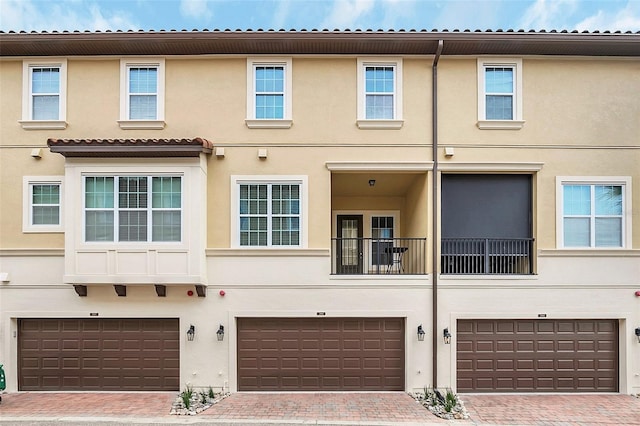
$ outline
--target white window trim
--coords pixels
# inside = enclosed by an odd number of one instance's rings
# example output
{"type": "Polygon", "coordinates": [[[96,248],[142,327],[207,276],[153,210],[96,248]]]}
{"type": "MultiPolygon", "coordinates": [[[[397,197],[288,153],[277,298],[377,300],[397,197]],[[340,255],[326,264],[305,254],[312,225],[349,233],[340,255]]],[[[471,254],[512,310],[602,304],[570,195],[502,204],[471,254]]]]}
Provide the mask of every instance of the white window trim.
{"type": "Polygon", "coordinates": [[[22,231],[25,233],[59,233],[64,232],[64,193],[63,176],[23,176],[23,222],[22,231]],[[60,206],[59,217],[60,223],[57,225],[36,225],[32,223],[32,187],[39,184],[46,185],[59,185],[60,189],[60,193],[59,206],[60,206]]]}
{"type": "Polygon", "coordinates": [[[292,116],[292,77],[293,71],[291,58],[280,57],[258,58],[249,57],[247,60],[247,110],[245,123],[248,128],[255,129],[290,129],[293,123],[292,116]],[[282,119],[257,119],[255,115],[255,66],[284,66],[284,113],[282,119]]]}
{"type": "Polygon", "coordinates": [[[630,176],[556,176],[556,245],[558,249],[575,250],[623,250],[632,248],[632,187],[631,189],[632,179],[630,176]],[[564,247],[564,230],[563,209],[564,205],[563,196],[563,184],[606,185],[619,185],[623,186],[623,209],[622,232],[622,242],[621,247],[564,247]]]}
{"type": "Polygon", "coordinates": [[[46,60],[24,60],[23,62],[22,120],[19,120],[21,127],[26,130],[61,130],[67,128],[66,115],[67,91],[67,59],[48,59],[46,60]],[[60,71],[59,100],[59,112],[57,120],[32,120],[32,96],[31,92],[32,88],[31,69],[41,67],[59,67],[60,71]]]}
{"type": "Polygon", "coordinates": [[[122,130],[136,129],[159,130],[165,128],[165,58],[129,58],[120,60],[120,118],[117,122],[122,130]],[[129,72],[129,68],[138,66],[143,67],[148,66],[157,67],[158,71],[157,76],[157,116],[155,120],[133,120],[129,119],[129,94],[128,90],[129,72]]]}
{"type": "MultiPolygon", "coordinates": [[[[163,245],[174,246],[183,245],[187,239],[185,223],[186,218],[185,197],[185,174],[182,172],[157,172],[95,173],[86,171],[81,173],[81,191],[80,195],[81,199],[81,244],[85,244],[89,246],[96,245],[125,245],[129,246],[140,245],[147,247],[150,245],[159,246],[163,245]],[[123,177],[134,177],[181,177],[181,205],[179,209],[181,214],[181,239],[178,241],[152,241],[152,228],[153,222],[149,219],[147,237],[146,241],[118,241],[119,217],[118,213],[121,209],[117,207],[118,201],[118,187],[116,178],[123,177]],[[86,236],[86,177],[114,177],[114,207],[110,208],[95,209],[95,210],[110,211],[114,212],[114,239],[111,241],[87,241],[86,236]]],[[[151,199],[152,195],[151,186],[149,187],[148,195],[149,199],[148,207],[145,209],[150,218],[154,210],[151,205],[151,199]]]]}
{"type": "Polygon", "coordinates": [[[478,97],[478,120],[477,125],[479,129],[508,130],[519,130],[524,126],[523,113],[523,97],[522,90],[523,84],[522,71],[523,67],[521,58],[477,58],[477,65],[478,97]],[[514,79],[513,120],[486,120],[486,113],[485,82],[485,68],[490,66],[505,67],[512,67],[514,70],[514,79]]]}
{"type": "Polygon", "coordinates": [[[308,247],[308,186],[308,177],[305,175],[231,175],[231,188],[230,192],[231,198],[231,244],[233,248],[241,249],[264,250],[280,250],[303,249],[308,247]],[[297,246],[240,246],[240,210],[239,206],[240,202],[239,197],[240,195],[239,188],[241,184],[300,184],[300,244],[297,246]]]}
{"type": "Polygon", "coordinates": [[[404,123],[403,116],[403,97],[402,93],[403,83],[403,62],[402,58],[390,57],[363,57],[357,59],[357,119],[356,124],[359,129],[368,130],[381,130],[385,129],[394,130],[401,129],[404,123]],[[395,68],[394,83],[394,119],[386,120],[366,119],[365,66],[392,66],[395,68]]]}

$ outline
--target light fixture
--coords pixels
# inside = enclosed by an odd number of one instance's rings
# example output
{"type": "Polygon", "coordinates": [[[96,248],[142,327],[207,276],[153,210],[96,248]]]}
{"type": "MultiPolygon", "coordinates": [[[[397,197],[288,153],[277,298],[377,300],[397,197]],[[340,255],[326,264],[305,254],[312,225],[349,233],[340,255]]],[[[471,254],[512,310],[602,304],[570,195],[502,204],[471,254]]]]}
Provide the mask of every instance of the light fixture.
{"type": "Polygon", "coordinates": [[[640,343],[640,327],[637,327],[635,330],[635,334],[637,338],[639,343],[640,343]]]}
{"type": "Polygon", "coordinates": [[[419,325],[417,328],[417,333],[418,341],[424,341],[425,335],[426,334],[424,330],[423,329],[422,325],[419,325]]]}
{"type": "Polygon", "coordinates": [[[224,337],[224,327],[223,325],[219,325],[219,328],[216,333],[218,342],[219,341],[223,341],[224,337]]]}
{"type": "Polygon", "coordinates": [[[444,343],[446,344],[450,344],[451,342],[451,338],[452,336],[447,327],[443,331],[443,335],[444,343]]]}
{"type": "Polygon", "coordinates": [[[368,182],[369,186],[371,187],[375,186],[376,182],[376,180],[374,179],[370,179],[368,182]]]}
{"type": "Polygon", "coordinates": [[[195,327],[194,325],[190,325],[190,327],[187,332],[187,340],[189,341],[193,341],[195,336],[195,327]]]}

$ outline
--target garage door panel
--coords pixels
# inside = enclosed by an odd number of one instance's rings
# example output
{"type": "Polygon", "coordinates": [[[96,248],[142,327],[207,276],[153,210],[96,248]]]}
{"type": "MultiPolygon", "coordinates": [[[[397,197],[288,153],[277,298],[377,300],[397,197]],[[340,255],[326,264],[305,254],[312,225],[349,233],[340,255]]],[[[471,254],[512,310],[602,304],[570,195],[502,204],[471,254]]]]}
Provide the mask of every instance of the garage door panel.
{"type": "Polygon", "coordinates": [[[239,318],[238,323],[238,390],[404,390],[404,319],[352,318],[285,318],[273,319],[239,318]],[[244,359],[249,355],[259,361],[267,356],[276,359],[272,370],[254,369],[244,359]],[[271,350],[268,354],[263,350],[255,351],[255,346],[262,348],[263,341],[268,339],[271,350]]]}
{"type": "Polygon", "coordinates": [[[532,391],[617,391],[618,363],[617,320],[459,320],[457,335],[457,384],[459,392],[532,391]],[[505,331],[490,336],[485,333],[479,334],[478,330],[488,330],[505,331]],[[510,329],[515,331],[509,336],[506,331],[510,329]],[[475,348],[473,352],[468,351],[470,347],[475,348]]]}
{"type": "Polygon", "coordinates": [[[179,334],[178,319],[19,319],[19,390],[179,390],[179,334]]]}

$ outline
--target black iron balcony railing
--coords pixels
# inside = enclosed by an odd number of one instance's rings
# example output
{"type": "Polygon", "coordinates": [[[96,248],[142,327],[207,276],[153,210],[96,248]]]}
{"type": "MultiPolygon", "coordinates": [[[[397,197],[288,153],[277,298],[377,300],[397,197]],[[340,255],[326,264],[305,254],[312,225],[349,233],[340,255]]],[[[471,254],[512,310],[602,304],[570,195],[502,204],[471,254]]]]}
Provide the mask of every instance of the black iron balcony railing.
{"type": "Polygon", "coordinates": [[[417,275],[426,273],[426,238],[391,238],[387,239],[365,238],[332,238],[332,274],[347,275],[373,275],[384,274],[417,275]]]}
{"type": "Polygon", "coordinates": [[[441,274],[518,274],[522,275],[533,274],[533,238],[515,239],[469,238],[442,238],[441,243],[441,274]]]}

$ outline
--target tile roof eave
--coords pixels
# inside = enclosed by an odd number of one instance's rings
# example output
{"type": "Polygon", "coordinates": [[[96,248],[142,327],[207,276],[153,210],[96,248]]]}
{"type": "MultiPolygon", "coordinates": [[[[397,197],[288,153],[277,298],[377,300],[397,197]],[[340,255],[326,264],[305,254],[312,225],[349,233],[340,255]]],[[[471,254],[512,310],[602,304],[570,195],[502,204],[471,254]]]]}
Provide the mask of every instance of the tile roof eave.
{"type": "Polygon", "coordinates": [[[212,154],[213,146],[211,142],[203,138],[183,139],[59,139],[51,138],[46,140],[51,152],[60,154],[66,157],[198,157],[201,153],[212,154]]]}
{"type": "Polygon", "coordinates": [[[640,56],[640,33],[625,32],[511,31],[378,31],[229,31],[203,31],[54,32],[0,32],[0,56],[145,55],[251,54],[371,54],[377,52],[384,54],[434,54],[439,40],[444,40],[444,55],[485,54],[528,54],[618,56],[640,56]]]}

